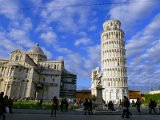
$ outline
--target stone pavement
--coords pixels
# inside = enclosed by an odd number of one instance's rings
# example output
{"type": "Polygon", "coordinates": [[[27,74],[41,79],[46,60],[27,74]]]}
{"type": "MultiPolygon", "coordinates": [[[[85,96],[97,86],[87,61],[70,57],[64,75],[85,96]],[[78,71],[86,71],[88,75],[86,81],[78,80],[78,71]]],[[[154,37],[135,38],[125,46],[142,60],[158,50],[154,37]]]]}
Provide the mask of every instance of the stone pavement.
{"type": "MultiPolygon", "coordinates": [[[[45,110],[41,109],[37,110],[33,109],[13,109],[14,112],[20,114],[20,113],[25,114],[50,114],[51,110],[45,110]]],[[[122,110],[124,109],[118,109],[118,107],[116,111],[106,111],[108,110],[101,111],[94,111],[93,109],[94,114],[97,115],[120,115],[122,114],[122,110]]],[[[148,115],[149,111],[148,112],[148,108],[145,108],[141,109],[141,113],[138,113],[135,107],[134,108],[130,108],[131,113],[135,115],[148,115]]],[[[83,108],[78,109],[73,111],[66,112],[68,113],[58,111],[58,114],[76,114],[83,115],[84,113],[83,108]]],[[[158,113],[158,108],[157,111],[158,113]]]]}
{"type": "Polygon", "coordinates": [[[24,114],[20,113],[22,114],[15,113],[14,115],[8,115],[6,116],[6,120],[160,120],[160,116],[158,115],[134,115],[129,118],[130,119],[126,118],[121,118],[121,116],[119,115],[88,115],[68,114],[69,115],[65,114],[64,115],[62,114],[58,114],[57,117],[53,117],[51,118],[49,114],[24,114]]]}
{"type": "MultiPolygon", "coordinates": [[[[52,118],[50,116],[50,110],[42,110],[24,109],[13,109],[14,113],[13,115],[9,114],[6,114],[6,120],[129,120],[126,118],[121,118],[122,109],[113,112],[109,111],[94,111],[94,115],[84,115],[84,113],[83,109],[79,109],[75,111],[63,112],[63,113],[58,111],[57,116],[52,118]]],[[[129,110],[134,114],[128,119],[131,120],[160,120],[160,115],[149,115],[148,113],[148,109],[142,109],[142,112],[139,114],[134,107],[129,110]]]]}

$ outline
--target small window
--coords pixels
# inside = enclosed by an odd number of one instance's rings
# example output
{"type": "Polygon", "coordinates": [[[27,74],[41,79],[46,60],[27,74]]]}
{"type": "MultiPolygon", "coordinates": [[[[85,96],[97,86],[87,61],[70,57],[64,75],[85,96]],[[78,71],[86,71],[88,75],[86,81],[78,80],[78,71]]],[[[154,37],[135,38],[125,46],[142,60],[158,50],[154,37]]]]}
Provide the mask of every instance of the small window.
{"type": "Polygon", "coordinates": [[[45,78],[43,78],[43,81],[45,81],[45,78]]]}
{"type": "Polygon", "coordinates": [[[26,73],[28,73],[28,67],[26,70],[26,73]]]}
{"type": "Polygon", "coordinates": [[[55,80],[53,77],[52,81],[54,82],[55,80]]]}
{"type": "Polygon", "coordinates": [[[50,65],[48,63],[48,68],[50,68],[50,65]]]}
{"type": "Polygon", "coordinates": [[[54,65],[54,69],[56,69],[56,65],[54,65]]]}
{"type": "Polygon", "coordinates": [[[19,60],[19,56],[16,56],[16,59],[14,60],[18,61],[19,60]]]}

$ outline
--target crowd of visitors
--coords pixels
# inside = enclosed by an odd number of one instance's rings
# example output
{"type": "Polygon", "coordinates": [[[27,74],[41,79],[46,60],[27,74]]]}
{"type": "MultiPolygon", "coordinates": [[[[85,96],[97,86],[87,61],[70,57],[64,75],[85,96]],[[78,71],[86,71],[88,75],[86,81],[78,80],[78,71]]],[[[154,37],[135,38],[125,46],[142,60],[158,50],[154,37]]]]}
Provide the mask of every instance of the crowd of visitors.
{"type": "Polygon", "coordinates": [[[0,95],[0,120],[2,116],[2,120],[5,120],[5,113],[9,113],[13,114],[12,110],[13,102],[13,101],[10,97],[9,99],[7,95],[4,96],[4,92],[1,92],[0,95]]]}
{"type": "Polygon", "coordinates": [[[89,99],[85,98],[83,105],[84,106],[85,116],[87,113],[87,111],[89,115],[92,115],[93,113],[93,104],[91,99],[89,99]]]}
{"type": "MultiPolygon", "coordinates": [[[[52,100],[51,117],[56,117],[57,111],[58,110],[60,110],[62,112],[68,112],[70,103],[75,104],[80,107],[83,107],[84,113],[86,115],[92,115],[93,113],[93,103],[92,99],[88,98],[83,99],[85,100],[80,99],[76,99],[71,102],[72,101],[68,101],[70,100],[66,98],[58,99],[55,95],[52,100]]],[[[122,101],[121,99],[119,102],[119,105],[116,106],[120,108],[118,109],[123,109],[122,112],[122,117],[129,118],[132,113],[131,113],[129,108],[131,107],[135,107],[137,111],[137,112],[141,112],[141,104],[142,104],[140,99],[138,97],[136,101],[132,101],[131,104],[129,100],[125,95],[122,101]]],[[[4,95],[4,92],[1,92],[0,95],[0,119],[5,120],[6,116],[5,117],[5,113],[8,113],[13,114],[12,108],[13,104],[13,99],[8,97],[7,95],[4,95]]],[[[157,103],[152,99],[150,99],[150,101],[148,105],[149,109],[149,114],[153,114],[151,113],[157,114],[156,107],[157,107],[157,103]]],[[[113,101],[109,101],[107,104],[104,102],[105,103],[105,107],[107,107],[107,110],[114,111],[118,108],[115,109],[113,101]]],[[[43,99],[40,99],[38,103],[41,107],[43,104],[43,99]]],[[[95,101],[94,102],[95,104],[95,101]]]]}

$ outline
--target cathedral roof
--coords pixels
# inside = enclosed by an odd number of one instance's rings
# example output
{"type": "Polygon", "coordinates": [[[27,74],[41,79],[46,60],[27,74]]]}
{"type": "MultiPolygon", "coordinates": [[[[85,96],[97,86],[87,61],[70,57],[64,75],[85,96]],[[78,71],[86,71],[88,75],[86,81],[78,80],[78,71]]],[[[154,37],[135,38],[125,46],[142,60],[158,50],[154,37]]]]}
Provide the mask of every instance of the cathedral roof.
{"type": "Polygon", "coordinates": [[[34,47],[30,49],[28,53],[31,54],[36,54],[46,56],[43,51],[39,46],[39,44],[35,44],[37,45],[35,46],[34,47]]]}
{"type": "Polygon", "coordinates": [[[19,63],[15,62],[10,62],[6,64],[9,66],[21,66],[19,63]]]}
{"type": "Polygon", "coordinates": [[[69,70],[64,69],[63,72],[66,74],[75,75],[75,74],[68,71],[69,70]]]}

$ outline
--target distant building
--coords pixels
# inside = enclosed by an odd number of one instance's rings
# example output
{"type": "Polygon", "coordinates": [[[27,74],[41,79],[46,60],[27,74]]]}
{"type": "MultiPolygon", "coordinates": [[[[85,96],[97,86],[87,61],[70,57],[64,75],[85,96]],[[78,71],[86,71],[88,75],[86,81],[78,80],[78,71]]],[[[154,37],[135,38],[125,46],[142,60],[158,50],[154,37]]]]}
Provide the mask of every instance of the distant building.
{"type": "Polygon", "coordinates": [[[128,90],[128,93],[130,101],[134,100],[135,102],[137,98],[140,98],[140,100],[142,96],[141,95],[141,91],[137,90],[128,90]]]}
{"type": "Polygon", "coordinates": [[[81,99],[87,98],[91,98],[91,90],[77,90],[76,94],[76,98],[81,99]]]}
{"type": "Polygon", "coordinates": [[[153,90],[148,93],[150,94],[160,94],[160,90],[153,90]]]}
{"type": "Polygon", "coordinates": [[[63,98],[76,98],[76,82],[77,76],[75,74],[68,72],[70,71],[64,70],[62,76],[62,78],[60,90],[60,97],[63,98]]]}
{"type": "Polygon", "coordinates": [[[0,59],[0,92],[4,91],[3,92],[10,97],[19,98],[24,99],[22,98],[26,98],[41,99],[39,98],[47,99],[51,99],[55,96],[60,97],[67,97],[67,95],[71,98],[75,98],[76,92],[76,75],[73,74],[69,72],[65,69],[64,62],[63,60],[47,60],[47,57],[37,43],[36,46],[35,46],[26,53],[19,49],[16,50],[11,52],[10,58],[8,60],[4,59],[0,59]],[[65,92],[67,93],[63,94],[61,94],[65,92]]]}

